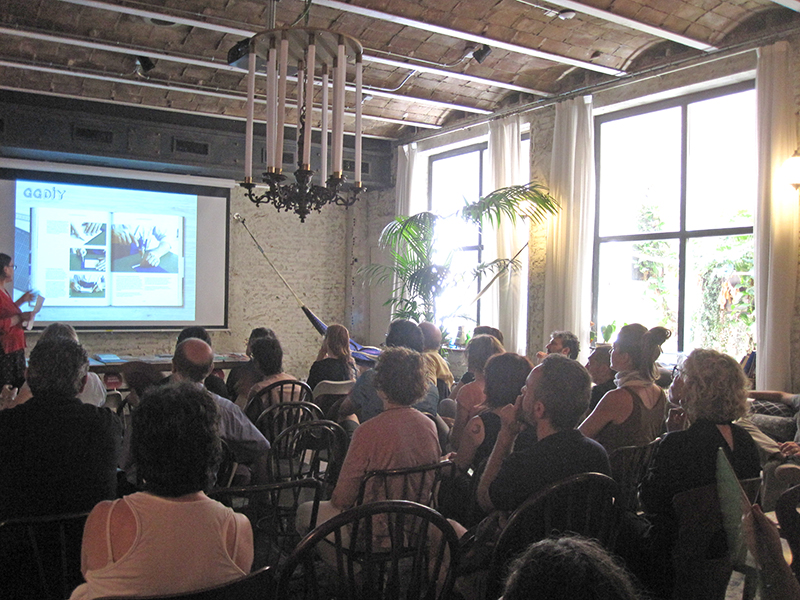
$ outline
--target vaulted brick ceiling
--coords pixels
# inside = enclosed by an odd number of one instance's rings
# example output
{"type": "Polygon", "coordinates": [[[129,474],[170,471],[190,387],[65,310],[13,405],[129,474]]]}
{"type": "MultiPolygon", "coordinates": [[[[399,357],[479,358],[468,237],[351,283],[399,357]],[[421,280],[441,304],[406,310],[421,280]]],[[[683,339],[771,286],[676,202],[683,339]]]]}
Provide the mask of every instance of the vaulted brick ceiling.
{"type": "MultiPolygon", "coordinates": [[[[313,0],[307,10],[307,24],[358,37],[365,49],[365,133],[399,139],[462,119],[492,112],[510,104],[563,93],[679,58],[712,53],[771,33],[800,28],[800,2],[760,0],[584,0],[580,2],[508,0],[313,0]],[[481,64],[470,55],[485,42],[493,49],[481,64]],[[575,9],[575,16],[563,20],[557,12],[575,9]]],[[[245,73],[226,64],[227,51],[250,32],[266,29],[268,0],[3,0],[0,4],[0,88],[28,91],[206,114],[242,117],[244,113],[245,73]],[[151,58],[156,66],[145,74],[137,66],[137,55],[151,58]]],[[[304,20],[304,1],[281,0],[275,6],[278,27],[304,20]]],[[[264,78],[258,79],[258,88],[263,94],[264,78]]]]}

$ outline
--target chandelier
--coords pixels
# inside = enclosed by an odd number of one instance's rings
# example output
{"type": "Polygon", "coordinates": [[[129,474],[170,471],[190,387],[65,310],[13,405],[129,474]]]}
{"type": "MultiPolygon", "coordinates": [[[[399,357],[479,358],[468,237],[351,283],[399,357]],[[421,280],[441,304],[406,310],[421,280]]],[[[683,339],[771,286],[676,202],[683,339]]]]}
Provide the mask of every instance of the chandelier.
{"type": "Polygon", "coordinates": [[[257,205],[268,202],[279,210],[294,211],[303,223],[312,210],[320,211],[327,204],[351,207],[365,188],[361,181],[362,135],[362,46],[356,38],[324,29],[307,27],[266,29],[247,40],[247,113],[244,181],[240,183],[249,199],[257,205]],[[347,66],[351,61],[355,63],[355,153],[354,184],[346,191],[343,169],[343,148],[347,66]],[[266,145],[264,169],[260,183],[255,182],[253,176],[253,161],[256,71],[263,62],[266,76],[266,145]],[[293,183],[282,173],[285,113],[293,104],[297,110],[296,170],[293,183]],[[320,76],[320,96],[321,167],[318,174],[311,170],[312,120],[316,107],[314,101],[318,72],[320,76]],[[296,81],[294,102],[286,100],[289,81],[296,81]],[[331,134],[330,162],[328,162],[328,141],[329,121],[331,134]],[[332,106],[329,110],[329,86],[332,87],[332,106]],[[296,68],[296,77],[289,73],[296,68]]]}

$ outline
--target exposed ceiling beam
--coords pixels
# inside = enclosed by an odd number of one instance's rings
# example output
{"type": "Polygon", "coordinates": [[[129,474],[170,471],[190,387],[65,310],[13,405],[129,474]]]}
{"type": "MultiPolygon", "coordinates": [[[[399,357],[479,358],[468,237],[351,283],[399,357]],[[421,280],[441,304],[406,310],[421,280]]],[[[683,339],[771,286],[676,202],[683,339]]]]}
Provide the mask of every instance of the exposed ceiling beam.
{"type": "Polygon", "coordinates": [[[322,6],[379,20],[391,22],[401,25],[480,44],[486,44],[492,47],[537,58],[616,76],[623,75],[625,71],[589,62],[549,53],[519,45],[489,38],[482,36],[407,18],[334,0],[314,0],[315,5],[322,6]]]}
{"type": "MultiPolygon", "coordinates": [[[[4,34],[42,41],[70,45],[133,56],[144,55],[157,60],[163,60],[213,69],[246,73],[244,69],[232,66],[226,62],[195,58],[183,55],[166,53],[139,46],[129,46],[98,42],[88,39],[62,35],[57,35],[28,29],[0,27],[0,34],[4,34]]],[[[376,96],[397,100],[427,105],[446,110],[457,110],[474,114],[490,115],[492,111],[480,108],[425,98],[420,98],[391,92],[369,89],[366,93],[376,96]]],[[[355,90],[355,85],[349,84],[345,87],[351,91],[355,90]]],[[[296,82],[296,76],[287,78],[296,82]]],[[[258,76],[266,76],[263,72],[258,76]]]]}
{"type": "MultiPolygon", "coordinates": [[[[716,46],[678,34],[625,17],[616,14],[609,11],[596,8],[571,0],[545,0],[548,4],[552,4],[607,21],[632,29],[694,48],[705,51],[717,50],[716,46]]],[[[525,0],[516,0],[525,5],[538,7],[537,5],[525,0]]],[[[793,1],[796,5],[800,6],[800,1],[793,1]]],[[[791,0],[784,0],[791,3],[791,0]]]]}
{"type": "Polygon", "coordinates": [[[800,0],[771,0],[774,2],[785,7],[797,12],[800,12],[800,0]]]}
{"type": "MultiPolygon", "coordinates": [[[[170,14],[133,8],[122,5],[116,5],[96,0],[60,0],[69,3],[92,8],[116,12],[149,19],[154,19],[173,22],[192,27],[248,38],[256,34],[256,30],[216,24],[210,22],[174,16],[170,14]]],[[[450,77],[464,80],[479,84],[548,97],[553,96],[549,93],[504,82],[428,66],[422,66],[384,58],[370,54],[369,49],[365,49],[364,58],[365,62],[371,62],[450,77]]]]}
{"type": "MultiPolygon", "coordinates": [[[[244,103],[247,99],[245,94],[241,94],[230,91],[222,91],[190,86],[181,86],[172,84],[141,79],[132,79],[103,73],[57,68],[50,65],[42,65],[34,63],[9,61],[0,59],[0,67],[14,68],[51,74],[77,77],[150,88],[220,98],[244,103]]],[[[440,129],[439,125],[427,123],[362,114],[362,119],[428,129],[440,129]]],[[[286,108],[296,108],[296,104],[287,100],[286,108]]],[[[265,104],[265,100],[257,98],[256,103],[265,104]]],[[[346,111],[347,116],[354,116],[353,112],[346,111]]],[[[34,93],[40,93],[36,90],[22,90],[34,93]]],[[[205,113],[215,116],[222,116],[215,113],[205,113]]],[[[295,126],[287,122],[286,125],[290,127],[295,126]]],[[[321,107],[315,106],[315,110],[321,107]]]]}

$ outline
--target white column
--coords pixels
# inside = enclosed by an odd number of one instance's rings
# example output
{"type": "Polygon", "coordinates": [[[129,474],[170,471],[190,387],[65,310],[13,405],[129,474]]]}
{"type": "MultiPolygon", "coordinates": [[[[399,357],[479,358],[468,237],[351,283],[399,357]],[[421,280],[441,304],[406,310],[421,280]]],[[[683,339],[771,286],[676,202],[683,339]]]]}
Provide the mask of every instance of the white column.
{"type": "Polygon", "coordinates": [[[277,106],[276,71],[276,52],[274,46],[274,40],[271,40],[267,58],[266,73],[266,151],[265,155],[266,170],[269,171],[274,167],[276,119],[277,106]]]}

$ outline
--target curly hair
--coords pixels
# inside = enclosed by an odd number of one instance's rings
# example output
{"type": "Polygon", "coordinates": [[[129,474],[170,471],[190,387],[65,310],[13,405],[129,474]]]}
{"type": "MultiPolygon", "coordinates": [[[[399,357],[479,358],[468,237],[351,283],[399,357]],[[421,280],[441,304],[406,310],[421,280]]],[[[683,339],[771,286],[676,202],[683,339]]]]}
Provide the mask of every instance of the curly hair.
{"type": "Polygon", "coordinates": [[[486,334],[482,334],[471,338],[466,347],[468,370],[473,373],[479,372],[482,373],[489,358],[495,355],[504,353],[505,349],[496,337],[486,334]]]}
{"type": "Polygon", "coordinates": [[[682,364],[681,373],[684,382],[683,391],[683,403],[691,420],[703,419],[718,423],[728,423],[747,414],[747,400],[749,381],[738,362],[728,355],[709,349],[695,349],[682,364]]]}
{"type": "Polygon", "coordinates": [[[671,331],[663,327],[655,327],[649,330],[641,324],[636,323],[626,325],[621,328],[613,347],[615,351],[628,354],[632,359],[635,369],[642,377],[655,381],[659,376],[659,372],[655,363],[661,353],[661,345],[671,337],[671,331]]]}
{"type": "Polygon", "coordinates": [[[280,343],[277,337],[266,337],[255,340],[251,346],[252,355],[258,368],[264,376],[268,377],[282,372],[283,351],[280,343]]]}
{"type": "Polygon", "coordinates": [[[222,449],[218,429],[218,411],[216,403],[207,392],[189,383],[177,383],[153,388],[146,393],[132,417],[131,452],[145,490],[162,497],[176,497],[199,491],[208,491],[213,484],[222,454],[222,449]]]}
{"type": "Polygon", "coordinates": [[[89,361],[87,352],[78,342],[69,338],[55,337],[51,339],[39,341],[30,353],[27,377],[27,381],[34,396],[61,395],[77,396],[82,390],[84,377],[88,374],[89,361]]]}
{"type": "Polygon", "coordinates": [[[377,390],[382,391],[393,404],[408,406],[414,403],[425,395],[427,388],[424,361],[420,353],[404,347],[392,347],[383,351],[378,359],[375,369],[376,373],[374,384],[377,390]]]}
{"type": "Polygon", "coordinates": [[[579,536],[565,536],[556,538],[550,538],[531,544],[524,553],[511,564],[503,595],[503,600],[526,600],[533,598],[540,600],[559,600],[563,598],[574,600],[637,600],[643,597],[637,589],[631,576],[619,562],[596,542],[579,536]]]}
{"type": "Polygon", "coordinates": [[[484,369],[486,404],[492,408],[499,408],[505,405],[514,403],[521,392],[521,388],[525,385],[526,379],[533,367],[532,363],[527,357],[512,353],[503,353],[491,357],[487,362],[484,369]]]}

